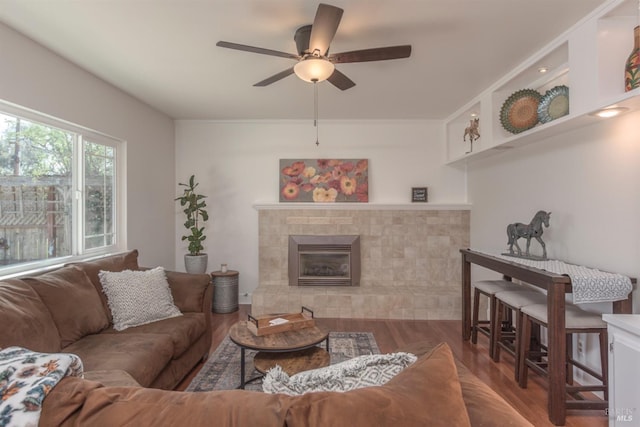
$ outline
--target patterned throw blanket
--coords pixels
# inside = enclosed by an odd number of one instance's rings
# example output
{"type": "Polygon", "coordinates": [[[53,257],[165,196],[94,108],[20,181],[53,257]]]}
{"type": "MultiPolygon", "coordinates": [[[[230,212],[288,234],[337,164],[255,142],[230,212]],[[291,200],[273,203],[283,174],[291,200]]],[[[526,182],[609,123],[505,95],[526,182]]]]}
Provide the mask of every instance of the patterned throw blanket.
{"type": "Polygon", "coordinates": [[[541,261],[518,258],[501,255],[497,255],[496,257],[554,273],[571,277],[573,301],[575,304],[586,303],[611,302],[626,299],[633,288],[629,277],[618,274],[605,272],[595,269],[567,263],[557,260],[551,260],[541,261]]]}
{"type": "Polygon", "coordinates": [[[25,427],[38,425],[42,404],[45,397],[58,382],[65,376],[82,376],[83,368],[80,358],[74,354],[56,353],[37,353],[21,347],[10,347],[0,351],[0,427],[16,426],[25,427]]]}

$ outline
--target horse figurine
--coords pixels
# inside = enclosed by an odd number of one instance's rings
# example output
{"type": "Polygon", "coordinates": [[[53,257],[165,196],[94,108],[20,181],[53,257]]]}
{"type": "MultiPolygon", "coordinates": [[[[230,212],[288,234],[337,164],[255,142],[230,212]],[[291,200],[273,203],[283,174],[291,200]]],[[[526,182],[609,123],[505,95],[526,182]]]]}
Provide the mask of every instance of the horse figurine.
{"type": "Polygon", "coordinates": [[[470,139],[470,150],[468,153],[472,152],[474,139],[475,141],[480,137],[479,128],[479,118],[475,117],[477,118],[470,120],[470,124],[467,128],[466,126],[463,137],[463,142],[466,141],[467,134],[470,139]]]}
{"type": "Polygon", "coordinates": [[[531,238],[535,238],[541,245],[543,250],[542,260],[547,258],[546,246],[541,237],[543,233],[543,225],[548,228],[551,212],[548,213],[541,210],[536,213],[530,224],[515,223],[507,225],[507,230],[509,250],[509,255],[514,255],[513,245],[516,245],[518,256],[522,256],[522,252],[517,242],[518,238],[525,238],[527,241],[525,257],[530,257],[530,248],[531,238]]]}

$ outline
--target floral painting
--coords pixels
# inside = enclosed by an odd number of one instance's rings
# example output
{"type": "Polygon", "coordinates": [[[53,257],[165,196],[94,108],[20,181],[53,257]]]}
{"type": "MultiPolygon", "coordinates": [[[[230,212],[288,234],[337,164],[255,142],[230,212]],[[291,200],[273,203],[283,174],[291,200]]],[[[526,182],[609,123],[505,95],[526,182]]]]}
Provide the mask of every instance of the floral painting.
{"type": "Polygon", "coordinates": [[[340,202],[368,202],[368,159],[280,159],[280,202],[319,202],[323,203],[340,202]]]}

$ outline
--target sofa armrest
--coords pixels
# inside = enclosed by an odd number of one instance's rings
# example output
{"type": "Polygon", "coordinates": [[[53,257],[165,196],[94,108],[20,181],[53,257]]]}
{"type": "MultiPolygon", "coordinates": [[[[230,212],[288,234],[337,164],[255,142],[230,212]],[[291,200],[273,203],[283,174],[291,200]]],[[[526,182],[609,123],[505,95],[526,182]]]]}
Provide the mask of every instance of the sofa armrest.
{"type": "Polygon", "coordinates": [[[205,327],[205,334],[208,343],[206,346],[207,350],[203,357],[207,358],[212,335],[212,320],[211,315],[212,311],[213,285],[210,274],[193,274],[171,271],[166,271],[167,280],[171,290],[174,302],[181,312],[185,313],[189,312],[204,313],[205,327]]]}

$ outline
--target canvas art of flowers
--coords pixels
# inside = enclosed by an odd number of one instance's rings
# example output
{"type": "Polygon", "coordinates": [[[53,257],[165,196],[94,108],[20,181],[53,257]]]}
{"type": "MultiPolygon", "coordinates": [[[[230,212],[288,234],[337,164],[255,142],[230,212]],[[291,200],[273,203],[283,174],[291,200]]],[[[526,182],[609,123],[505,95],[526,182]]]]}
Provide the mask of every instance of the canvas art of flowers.
{"type": "Polygon", "coordinates": [[[280,202],[318,202],[322,203],[341,202],[368,202],[368,159],[280,159],[280,202]]]}

